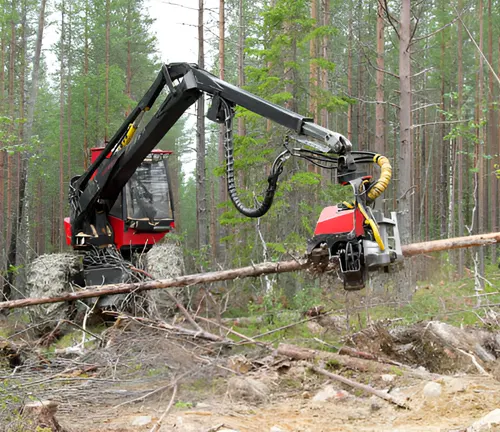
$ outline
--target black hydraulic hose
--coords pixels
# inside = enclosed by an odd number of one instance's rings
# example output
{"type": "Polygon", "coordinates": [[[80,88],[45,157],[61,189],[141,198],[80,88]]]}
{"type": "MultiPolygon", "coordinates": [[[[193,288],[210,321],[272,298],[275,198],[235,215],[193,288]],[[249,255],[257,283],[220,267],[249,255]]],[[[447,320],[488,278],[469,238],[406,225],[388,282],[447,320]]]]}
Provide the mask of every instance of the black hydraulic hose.
{"type": "Polygon", "coordinates": [[[262,216],[268,212],[272,205],[277,186],[278,178],[282,171],[282,161],[277,161],[273,164],[272,171],[268,178],[268,186],[265,192],[263,201],[256,207],[250,208],[245,206],[241,201],[237,192],[235,180],[234,165],[234,153],[232,127],[233,112],[229,105],[226,101],[222,100],[224,107],[225,117],[225,136],[224,140],[225,152],[226,166],[227,188],[229,196],[236,209],[242,214],[248,217],[257,218],[262,216]]]}

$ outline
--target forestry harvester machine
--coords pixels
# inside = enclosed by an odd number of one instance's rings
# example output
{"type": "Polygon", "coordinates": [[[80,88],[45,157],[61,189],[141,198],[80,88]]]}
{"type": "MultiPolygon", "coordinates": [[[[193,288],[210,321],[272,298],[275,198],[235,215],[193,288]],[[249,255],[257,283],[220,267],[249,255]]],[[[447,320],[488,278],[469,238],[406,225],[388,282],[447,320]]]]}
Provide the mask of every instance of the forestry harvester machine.
{"type": "Polygon", "coordinates": [[[174,210],[167,166],[168,152],[153,149],[193,103],[206,94],[211,96],[211,105],[207,113],[208,119],[225,126],[224,143],[228,194],[237,210],[245,216],[257,218],[263,216],[271,207],[280,175],[286,160],[292,156],[302,158],[323,168],[335,169],[340,184],[351,185],[354,192],[354,202],[328,207],[323,210],[317,224],[314,237],[308,241],[307,250],[312,265],[324,266],[333,261],[337,261],[346,290],[363,288],[368,270],[386,268],[401,260],[402,256],[395,214],[387,218],[373,208],[375,201],[386,189],[391,177],[391,167],[387,157],[366,151],[354,151],[350,142],[344,136],[316,124],[310,119],[272,103],[224,81],[192,64],[174,63],[163,66],[155,81],[109,142],[103,148],[93,149],[91,165],[84,174],[71,180],[69,198],[71,215],[65,221],[67,243],[81,253],[83,265],[79,285],[97,285],[127,281],[131,265],[125,265],[135,252],[146,252],[174,228],[174,210]],[[284,149],[273,162],[263,200],[250,209],[240,201],[235,184],[232,124],[237,105],[288,128],[289,133],[284,142],[284,149]],[[376,180],[357,170],[359,164],[374,163],[380,167],[380,177],[376,180]],[[167,95],[147,124],[141,125],[141,121],[164,89],[167,95]]]}

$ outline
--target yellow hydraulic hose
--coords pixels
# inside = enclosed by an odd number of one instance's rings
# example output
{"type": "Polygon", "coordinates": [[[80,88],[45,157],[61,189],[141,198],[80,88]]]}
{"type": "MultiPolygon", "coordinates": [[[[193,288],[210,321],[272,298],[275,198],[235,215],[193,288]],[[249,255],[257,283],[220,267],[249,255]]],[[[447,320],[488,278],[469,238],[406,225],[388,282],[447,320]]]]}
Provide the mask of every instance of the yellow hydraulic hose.
{"type": "Polygon", "coordinates": [[[376,183],[371,188],[367,195],[369,200],[373,201],[381,195],[385,191],[388,186],[392,176],[392,168],[388,158],[382,155],[378,154],[374,156],[373,162],[380,166],[381,170],[380,176],[376,183]]]}
{"type": "Polygon", "coordinates": [[[380,235],[380,234],[377,223],[372,219],[369,216],[364,207],[361,203],[358,203],[358,208],[365,218],[365,223],[369,225],[372,229],[375,239],[376,243],[377,243],[381,251],[385,251],[385,246],[380,235]]]}

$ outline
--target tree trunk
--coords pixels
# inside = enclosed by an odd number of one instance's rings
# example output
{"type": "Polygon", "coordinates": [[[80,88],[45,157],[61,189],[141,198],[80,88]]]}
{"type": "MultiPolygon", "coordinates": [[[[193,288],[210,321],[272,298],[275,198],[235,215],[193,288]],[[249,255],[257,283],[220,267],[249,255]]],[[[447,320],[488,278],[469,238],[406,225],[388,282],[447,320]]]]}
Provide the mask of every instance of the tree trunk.
{"type": "MultiPolygon", "coordinates": [[[[208,230],[207,207],[206,184],[205,149],[205,120],[204,113],[205,109],[204,98],[203,96],[198,100],[197,119],[197,145],[196,174],[197,192],[196,196],[197,206],[197,215],[198,247],[203,250],[208,244],[208,230]]],[[[204,68],[204,0],[199,0],[198,23],[198,38],[199,42],[198,61],[200,68],[204,68]]]]}
{"type": "MultiPolygon", "coordinates": [[[[9,83],[8,87],[9,109],[9,115],[11,119],[11,122],[8,129],[10,137],[14,137],[15,127],[14,121],[15,117],[15,96],[14,92],[15,72],[16,37],[16,31],[14,19],[16,11],[16,2],[12,1],[11,8],[11,17],[10,22],[11,26],[9,56],[9,83]]],[[[14,178],[15,174],[14,165],[14,157],[10,151],[7,156],[7,177],[6,218],[7,225],[6,230],[6,245],[10,244],[12,233],[12,227],[14,219],[13,210],[13,193],[15,186],[14,178]]],[[[15,144],[11,142],[10,145],[15,144]]]]}
{"type": "Polygon", "coordinates": [[[385,120],[384,89],[384,14],[384,10],[381,1],[378,2],[377,23],[377,61],[376,82],[376,110],[375,114],[376,118],[375,135],[375,150],[377,153],[384,154],[385,150],[385,120]]]}
{"type": "Polygon", "coordinates": [[[66,62],[65,53],[65,43],[66,39],[65,30],[65,0],[63,0],[61,4],[61,24],[60,47],[60,98],[59,103],[60,105],[59,128],[59,203],[58,207],[59,209],[57,221],[58,223],[59,241],[58,243],[60,252],[63,248],[64,244],[64,229],[63,225],[64,213],[64,200],[65,196],[64,179],[64,136],[65,92],[65,66],[66,62]]]}
{"type": "MultiPolygon", "coordinates": [[[[323,0],[323,24],[325,27],[331,25],[330,18],[330,0],[323,0]]],[[[325,35],[322,39],[322,56],[325,61],[328,61],[329,57],[328,46],[330,38],[325,35]]],[[[321,72],[321,87],[326,93],[329,89],[328,80],[328,70],[324,67],[321,72]]],[[[329,126],[328,112],[326,108],[323,108],[321,112],[321,122],[322,126],[328,128],[329,126]]]]}
{"type": "MultiPolygon", "coordinates": [[[[223,81],[225,78],[225,0],[220,0],[219,3],[219,76],[223,81]]],[[[225,167],[225,158],[224,137],[225,125],[219,125],[218,158],[219,166],[225,167]]],[[[218,223],[218,240],[217,242],[218,250],[212,252],[220,259],[223,259],[225,250],[220,240],[222,238],[226,236],[225,229],[218,223]]],[[[218,187],[219,191],[219,203],[227,202],[227,194],[225,176],[223,175],[219,177],[218,187]]],[[[226,209],[222,207],[219,211],[219,217],[226,209]]]]}
{"type": "Polygon", "coordinates": [[[440,95],[441,113],[440,111],[439,119],[441,123],[439,127],[439,143],[438,147],[437,160],[439,164],[439,182],[438,193],[436,197],[436,208],[439,209],[440,238],[445,238],[447,234],[447,219],[446,215],[447,207],[446,203],[447,193],[449,185],[447,183],[447,162],[448,156],[444,138],[446,134],[445,123],[446,119],[445,112],[446,108],[445,103],[445,76],[444,69],[445,47],[444,32],[441,32],[441,72],[442,70],[440,88],[441,88],[440,95]]]}
{"type": "Polygon", "coordinates": [[[89,59],[89,7],[88,0],[86,0],[85,3],[84,32],[84,103],[84,119],[83,123],[84,127],[83,134],[83,151],[84,153],[83,158],[83,163],[84,171],[88,169],[90,156],[89,152],[88,143],[88,118],[89,106],[88,83],[89,59]]]}
{"type": "Polygon", "coordinates": [[[110,57],[110,0],[106,0],[106,24],[105,47],[105,114],[104,119],[105,123],[104,130],[104,142],[106,143],[108,140],[109,116],[109,79],[110,57]]]}
{"type": "MultiPolygon", "coordinates": [[[[347,73],[347,94],[350,98],[352,95],[352,41],[353,37],[352,32],[352,12],[350,8],[349,10],[348,46],[348,50],[347,73]]],[[[352,104],[348,104],[347,121],[347,136],[348,140],[352,141],[352,126],[353,108],[352,104]]]]}
{"type": "MultiPolygon", "coordinates": [[[[487,196],[491,197],[488,201],[488,208],[487,212],[489,216],[489,223],[487,229],[490,231],[496,231],[497,227],[497,207],[499,202],[498,197],[498,182],[494,179],[490,182],[491,174],[494,170],[494,156],[496,152],[497,128],[499,124],[495,124],[495,117],[494,94],[495,94],[493,70],[490,67],[488,82],[489,84],[488,99],[488,154],[492,158],[487,160],[487,170],[486,183],[492,191],[487,196]]],[[[492,8],[492,0],[488,0],[488,62],[493,66],[493,49],[492,8]]],[[[496,262],[496,247],[490,247],[492,263],[496,262]]]]}
{"type": "Polygon", "coordinates": [[[67,67],[67,74],[66,78],[67,84],[67,133],[67,178],[70,179],[72,178],[72,171],[71,160],[72,156],[71,151],[71,128],[72,124],[71,109],[71,96],[72,98],[71,87],[72,61],[73,57],[72,48],[72,21],[73,17],[72,10],[72,5],[70,2],[68,13],[68,44],[67,67]]]}
{"type": "MultiPolygon", "coordinates": [[[[316,61],[317,55],[317,39],[313,36],[310,41],[309,54],[310,65],[309,72],[309,112],[312,118],[317,122],[317,96],[316,96],[318,84],[318,70],[316,61]]],[[[311,0],[311,18],[314,22],[314,27],[318,26],[317,25],[318,17],[318,13],[317,0],[311,0]]]]}
{"type": "MultiPolygon", "coordinates": [[[[486,191],[485,178],[485,168],[484,157],[485,153],[484,144],[484,136],[485,126],[481,125],[478,129],[478,158],[478,171],[477,176],[478,184],[477,213],[478,223],[477,225],[478,233],[483,233],[485,229],[485,218],[487,217],[485,211],[485,196],[486,191]]],[[[478,116],[477,121],[479,125],[483,118],[483,102],[484,92],[483,88],[484,82],[484,70],[483,72],[484,63],[482,55],[479,55],[479,66],[477,112],[478,116]]],[[[479,49],[482,54],[483,51],[483,6],[484,8],[483,0],[479,0],[479,49]]],[[[478,252],[479,266],[478,270],[480,275],[484,277],[484,249],[480,248],[478,252]]],[[[479,279],[481,289],[484,289],[484,280],[480,277],[479,279]]]]}
{"type": "Polygon", "coordinates": [[[411,192],[411,160],[412,156],[411,135],[411,69],[410,46],[411,23],[410,0],[402,0],[399,35],[399,66],[400,88],[400,108],[399,112],[400,134],[400,152],[398,160],[398,177],[399,179],[397,192],[399,200],[398,207],[401,213],[400,232],[403,243],[410,243],[412,238],[412,227],[410,198],[411,192]]]}
{"type": "MultiPolygon", "coordinates": [[[[38,27],[35,45],[31,79],[31,86],[29,92],[27,108],[26,121],[24,124],[23,142],[28,144],[31,140],[34,118],[34,113],[37,100],[41,52],[45,19],[46,0],[42,0],[40,6],[38,21],[38,27]]],[[[21,179],[20,190],[20,200],[25,202],[20,206],[21,212],[20,222],[25,221],[23,230],[25,238],[23,248],[30,243],[30,230],[28,226],[31,223],[27,219],[26,215],[30,215],[32,208],[36,217],[37,213],[37,204],[41,199],[41,195],[35,196],[31,199],[26,199],[26,189],[30,175],[29,168],[29,163],[30,151],[24,155],[25,160],[24,162],[23,175],[21,179]]],[[[35,227],[35,236],[37,235],[35,227]]],[[[30,255],[28,252],[24,255],[30,255]]]]}
{"type": "MultiPolygon", "coordinates": [[[[457,138],[457,162],[458,174],[457,197],[457,213],[458,233],[459,237],[464,235],[464,223],[465,225],[464,215],[463,196],[464,192],[463,185],[464,168],[463,153],[464,149],[463,142],[463,137],[460,133],[457,138]]],[[[462,108],[463,104],[463,86],[464,82],[463,69],[463,30],[462,23],[458,22],[457,58],[458,68],[457,76],[458,82],[458,89],[457,108],[459,121],[463,118],[462,108]]],[[[464,256],[464,251],[460,250],[458,253],[458,272],[460,277],[463,276],[463,271],[465,263],[464,256]]],[[[462,0],[459,0],[458,6],[458,10],[462,11],[462,0]]]]}
{"type": "MultiPolygon", "coordinates": [[[[5,196],[4,192],[5,184],[5,180],[4,176],[5,172],[5,151],[3,150],[4,144],[0,141],[0,244],[5,245],[5,219],[4,215],[5,207],[5,196]]],[[[5,36],[4,38],[5,28],[2,22],[0,37],[0,114],[4,115],[5,111],[5,36]]],[[[5,249],[2,247],[0,250],[0,271],[4,271],[6,263],[5,249]]]]}
{"type": "MultiPolygon", "coordinates": [[[[15,268],[18,264],[18,243],[21,223],[22,219],[25,190],[25,155],[20,151],[15,153],[16,165],[16,172],[14,200],[14,208],[12,213],[10,242],[8,246],[7,265],[8,269],[15,268]]],[[[27,14],[26,1],[23,1],[21,8],[21,26],[20,30],[21,42],[19,52],[20,65],[18,77],[19,83],[19,118],[25,119],[25,85],[26,63],[26,51],[27,45],[26,26],[27,14]]],[[[6,283],[10,287],[6,290],[11,292],[14,287],[17,272],[8,271],[6,283]]],[[[18,132],[18,143],[24,143],[24,129],[22,124],[17,126],[18,132]]]]}
{"type": "MultiPolygon", "coordinates": [[[[131,40],[132,36],[131,23],[132,18],[131,17],[131,0],[129,0],[127,4],[127,54],[126,77],[126,93],[129,99],[132,99],[131,87],[132,73],[131,65],[132,65],[131,40]]],[[[127,108],[126,117],[130,112],[131,108],[129,104],[128,110],[127,108]]]]}

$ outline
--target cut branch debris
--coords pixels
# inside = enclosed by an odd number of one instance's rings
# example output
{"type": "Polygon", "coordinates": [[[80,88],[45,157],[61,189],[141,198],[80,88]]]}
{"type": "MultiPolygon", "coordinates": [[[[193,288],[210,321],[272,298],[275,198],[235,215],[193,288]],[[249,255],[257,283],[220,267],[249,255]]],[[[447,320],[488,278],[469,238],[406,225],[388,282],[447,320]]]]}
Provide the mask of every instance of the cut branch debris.
{"type": "MultiPolygon", "coordinates": [[[[111,295],[178,287],[188,287],[193,285],[210,283],[249,277],[257,277],[262,275],[291,272],[307,269],[311,266],[306,259],[296,259],[298,260],[285,261],[274,263],[267,262],[251,266],[227,270],[181,276],[176,278],[134,283],[111,284],[103,286],[91,286],[81,290],[53,297],[29,298],[0,302],[0,310],[17,308],[50,303],[55,303],[111,295]]],[[[500,242],[500,232],[470,236],[425,242],[402,246],[403,255],[407,257],[439,251],[477,246],[491,245],[500,242]]]]}

